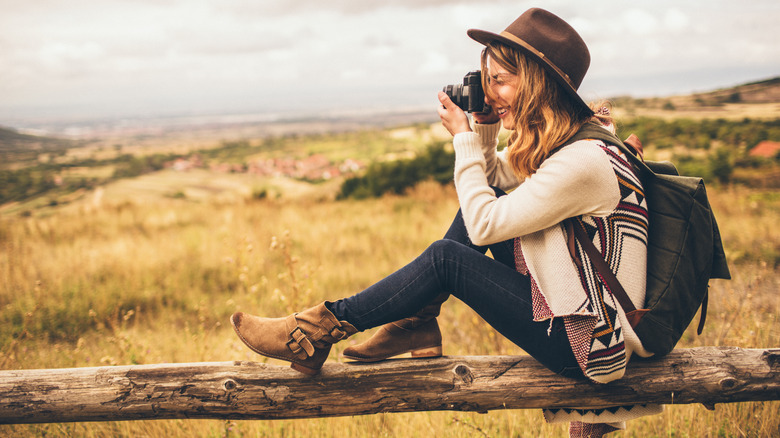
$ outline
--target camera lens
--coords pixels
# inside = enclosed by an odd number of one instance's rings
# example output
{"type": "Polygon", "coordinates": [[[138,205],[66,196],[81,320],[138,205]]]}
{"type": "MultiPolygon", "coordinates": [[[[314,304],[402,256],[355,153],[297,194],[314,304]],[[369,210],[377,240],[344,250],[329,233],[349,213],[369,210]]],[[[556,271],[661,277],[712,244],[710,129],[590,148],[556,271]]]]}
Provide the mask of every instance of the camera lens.
{"type": "Polygon", "coordinates": [[[463,91],[464,87],[460,84],[453,85],[449,85],[445,86],[443,90],[449,97],[455,105],[463,109],[465,104],[463,97],[463,91]]]}
{"type": "Polygon", "coordinates": [[[484,101],[485,97],[482,89],[481,78],[481,72],[478,70],[467,73],[463,79],[463,84],[447,85],[442,89],[450,98],[455,105],[467,112],[478,112],[490,111],[489,106],[485,105],[484,101]]]}

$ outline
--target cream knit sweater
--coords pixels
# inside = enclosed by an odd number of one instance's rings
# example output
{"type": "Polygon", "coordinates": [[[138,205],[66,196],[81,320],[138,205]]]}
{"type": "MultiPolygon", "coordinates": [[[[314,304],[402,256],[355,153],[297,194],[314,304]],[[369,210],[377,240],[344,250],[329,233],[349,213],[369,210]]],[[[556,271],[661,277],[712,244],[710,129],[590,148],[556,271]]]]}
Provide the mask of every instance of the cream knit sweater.
{"type": "MultiPolygon", "coordinates": [[[[610,161],[596,141],[579,141],[563,148],[544,161],[536,173],[522,182],[517,179],[506,160],[505,151],[496,152],[500,123],[490,125],[474,124],[474,131],[454,135],[453,144],[456,154],[454,180],[467,231],[472,242],[477,245],[486,245],[519,237],[528,269],[546,300],[554,316],[578,314],[576,307],[585,293],[566,245],[566,236],[558,224],[565,219],[579,215],[606,216],[614,210],[620,199],[620,189],[610,161]],[[510,192],[507,196],[496,197],[491,185],[510,192]]],[[[643,308],[645,299],[646,247],[627,248],[616,275],[637,308],[643,308]]],[[[618,311],[624,332],[627,360],[633,352],[645,357],[653,354],[645,350],[627,320],[623,311],[618,311]]]]}

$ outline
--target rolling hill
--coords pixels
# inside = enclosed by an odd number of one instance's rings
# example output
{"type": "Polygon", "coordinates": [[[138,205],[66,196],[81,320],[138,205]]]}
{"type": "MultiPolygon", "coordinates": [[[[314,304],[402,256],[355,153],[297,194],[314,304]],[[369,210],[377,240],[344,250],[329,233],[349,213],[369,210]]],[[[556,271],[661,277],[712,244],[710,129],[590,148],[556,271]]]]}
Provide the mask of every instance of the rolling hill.
{"type": "Polygon", "coordinates": [[[0,164],[0,168],[23,165],[27,162],[34,162],[38,160],[40,154],[53,154],[57,155],[64,154],[67,149],[75,147],[81,146],[83,142],[67,139],[25,134],[13,129],[0,126],[0,164]]]}

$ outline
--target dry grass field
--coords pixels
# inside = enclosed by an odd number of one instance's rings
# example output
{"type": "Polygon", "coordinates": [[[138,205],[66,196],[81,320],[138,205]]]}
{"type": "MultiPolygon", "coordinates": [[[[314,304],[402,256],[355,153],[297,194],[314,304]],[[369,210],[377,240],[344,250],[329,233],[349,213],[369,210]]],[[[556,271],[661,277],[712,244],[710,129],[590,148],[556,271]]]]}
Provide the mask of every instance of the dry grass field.
{"type": "MultiPolygon", "coordinates": [[[[227,317],[237,309],[270,316],[282,316],[299,308],[356,292],[408,262],[445,231],[458,205],[452,188],[430,183],[421,184],[407,195],[360,201],[333,201],[319,195],[257,200],[236,189],[197,197],[195,191],[182,198],[139,195],[141,186],[159,187],[174,176],[165,172],[106,187],[100,197],[90,192],[69,205],[27,217],[6,215],[0,221],[0,369],[52,368],[155,363],[245,360],[278,362],[250,353],[231,332],[227,317]]],[[[733,281],[713,281],[707,325],[702,337],[689,330],[679,346],[711,346],[780,347],[780,274],[780,194],[734,187],[709,188],[732,269],[733,281]]],[[[247,421],[172,420],[0,426],[1,436],[156,437],[160,436],[409,437],[560,437],[568,435],[565,425],[546,425],[539,411],[497,411],[486,414],[438,412],[305,420],[247,421]]],[[[613,436],[650,437],[767,437],[780,435],[780,402],[720,404],[712,412],[699,405],[668,406],[663,414],[630,422],[627,430],[613,436]]],[[[469,309],[453,298],[445,304],[441,318],[446,355],[523,354],[519,349],[499,336],[469,309]]],[[[366,339],[371,333],[361,333],[335,346],[330,359],[336,361],[346,345],[366,339]]],[[[242,181],[220,181],[227,188],[242,181]]]]}
{"type": "MultiPolygon", "coordinates": [[[[424,182],[405,195],[358,201],[333,201],[340,180],[315,185],[284,178],[258,178],[245,174],[223,174],[198,169],[188,172],[165,170],[70,194],[51,205],[45,197],[0,207],[0,370],[243,360],[286,364],[251,353],[234,335],[227,319],[236,310],[277,317],[327,299],[335,299],[359,291],[411,260],[445,231],[458,206],[453,187],[424,182]],[[269,194],[261,199],[253,195],[260,190],[269,194]]],[[[707,325],[701,337],[691,327],[678,346],[780,347],[780,192],[734,186],[708,186],[710,198],[716,213],[733,276],[731,281],[715,280],[711,286],[707,325]]],[[[322,419],[259,421],[170,420],[0,426],[0,436],[43,437],[151,437],[174,436],[236,437],[430,437],[565,437],[567,426],[545,424],[540,411],[518,410],[487,413],[431,412],[322,419]]],[[[780,437],[780,402],[718,404],[712,412],[699,405],[668,406],[663,414],[629,422],[627,430],[610,436],[622,437],[780,437]]],[[[320,144],[306,144],[300,136],[286,139],[282,151],[324,152],[333,159],[356,156],[389,158],[409,155],[431,141],[447,137],[439,125],[418,127],[393,129],[381,142],[371,132],[362,137],[315,137],[320,144]]],[[[512,355],[524,353],[493,330],[466,306],[452,297],[445,305],[440,319],[445,338],[445,355],[512,355]]],[[[208,127],[171,136],[110,137],[70,153],[85,156],[189,151],[219,146],[223,134],[208,127]]],[[[685,109],[690,100],[675,100],[676,111],[654,108],[628,108],[617,112],[627,117],[639,113],[647,116],[704,118],[778,118],[777,103],[725,104],[704,113],[701,108],[685,109]]],[[[372,335],[367,331],[336,345],[329,360],[339,361],[342,349],[372,335]]],[[[236,124],[234,134],[241,138],[260,138],[258,132],[236,124]]],[[[285,129],[324,129],[320,127],[293,125],[263,135],[289,135],[285,129]]]]}

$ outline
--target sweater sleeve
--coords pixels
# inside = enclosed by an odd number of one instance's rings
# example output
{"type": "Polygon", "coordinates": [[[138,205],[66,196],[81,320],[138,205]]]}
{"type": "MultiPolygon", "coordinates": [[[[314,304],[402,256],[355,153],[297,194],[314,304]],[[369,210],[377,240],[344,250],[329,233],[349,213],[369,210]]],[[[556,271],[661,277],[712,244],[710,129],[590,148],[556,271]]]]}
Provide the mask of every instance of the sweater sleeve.
{"type": "Polygon", "coordinates": [[[594,141],[579,141],[562,149],[544,161],[535,174],[528,178],[508,195],[497,198],[490,187],[487,174],[487,159],[481,149],[481,141],[478,134],[467,132],[455,135],[453,143],[456,152],[455,169],[455,184],[466,227],[472,242],[478,245],[486,245],[526,235],[552,226],[567,218],[584,214],[599,216],[607,215],[613,211],[620,199],[620,188],[608,157],[594,141]]]}
{"type": "Polygon", "coordinates": [[[477,124],[475,123],[473,127],[475,133],[479,136],[482,150],[486,163],[486,177],[490,185],[508,191],[515,188],[519,182],[511,167],[506,159],[506,149],[500,152],[497,151],[498,137],[501,127],[501,123],[489,124],[477,124]]]}

